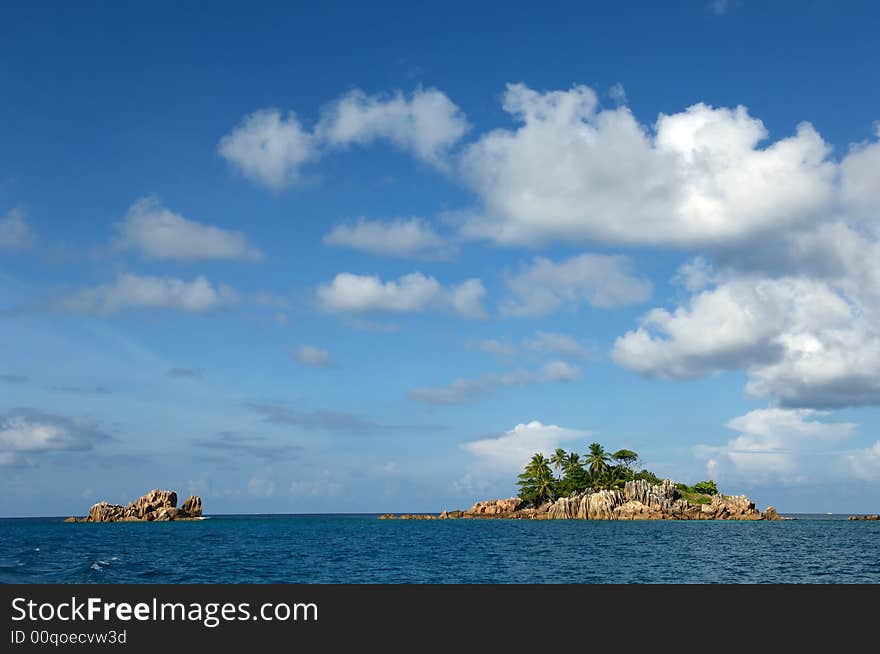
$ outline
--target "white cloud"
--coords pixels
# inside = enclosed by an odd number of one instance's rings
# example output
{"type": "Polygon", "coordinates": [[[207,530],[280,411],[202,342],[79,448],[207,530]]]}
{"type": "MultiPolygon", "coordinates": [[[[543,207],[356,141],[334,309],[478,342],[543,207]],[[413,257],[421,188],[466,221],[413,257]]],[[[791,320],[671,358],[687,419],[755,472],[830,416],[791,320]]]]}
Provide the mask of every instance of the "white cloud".
{"type": "Polygon", "coordinates": [[[821,420],[828,413],[807,409],[788,409],[771,408],[752,411],[727,423],[727,427],[739,433],[721,447],[702,445],[696,448],[697,455],[706,460],[707,474],[718,479],[740,479],[752,482],[799,483],[829,476],[842,458],[837,449],[840,443],[854,435],[857,425],[849,422],[826,422],[821,420]]]}
{"type": "Polygon", "coordinates": [[[303,127],[293,112],[289,112],[286,117],[277,108],[264,108],[245,116],[240,123],[221,139],[217,149],[218,153],[248,179],[276,191],[281,191],[301,181],[301,168],[310,161],[316,160],[329,148],[368,144],[378,140],[385,140],[431,164],[446,169],[449,151],[469,129],[465,116],[446,95],[435,89],[417,89],[407,97],[400,91],[385,95],[368,95],[360,90],[354,90],[324,108],[321,119],[312,131],[303,127]]]}
{"type": "Polygon", "coordinates": [[[278,109],[260,109],[247,116],[228,134],[221,139],[218,145],[218,153],[250,180],[276,191],[280,191],[298,182],[302,165],[317,155],[316,146],[312,135],[303,128],[292,112],[285,119],[278,109]]]}
{"type": "Polygon", "coordinates": [[[489,316],[483,305],[483,301],[486,293],[485,288],[479,279],[473,278],[465,281],[458,285],[451,288],[448,292],[449,302],[455,312],[464,317],[481,319],[489,316]]]}
{"type": "Polygon", "coordinates": [[[680,266],[673,281],[682,285],[687,290],[693,292],[701,290],[710,285],[714,280],[714,272],[711,265],[704,256],[698,255],[691,260],[680,266]]]}
{"type": "Polygon", "coordinates": [[[645,375],[672,378],[692,378],[727,369],[747,369],[749,377],[747,392],[754,396],[771,396],[787,406],[820,408],[880,402],[880,333],[876,324],[853,300],[824,282],[800,277],[776,278],[735,278],[693,296],[687,306],[678,307],[671,313],[664,309],[654,309],[643,317],[641,326],[616,340],[612,354],[617,363],[645,375]]]}
{"type": "Polygon", "coordinates": [[[167,309],[188,312],[202,312],[220,308],[238,302],[238,296],[234,290],[224,285],[214,286],[202,275],[189,282],[177,278],[146,276],[125,273],[119,275],[113,283],[79,290],[60,299],[59,307],[72,312],[96,314],[112,314],[128,309],[167,309]]]}
{"type": "Polygon", "coordinates": [[[94,422],[79,418],[70,418],[46,413],[34,409],[18,408],[0,416],[0,465],[16,465],[26,461],[21,455],[34,455],[52,451],[80,451],[92,449],[96,444],[109,440],[109,436],[100,431],[94,422]]]}
{"type": "Polygon", "coordinates": [[[582,344],[570,335],[559,333],[538,331],[533,338],[524,339],[523,344],[526,348],[539,352],[547,352],[574,358],[584,359],[589,357],[589,353],[582,344]]]}
{"type": "Polygon", "coordinates": [[[579,367],[560,361],[550,361],[543,365],[538,372],[522,369],[517,369],[502,373],[489,373],[477,379],[460,378],[443,386],[414,389],[408,392],[409,398],[420,403],[439,405],[451,405],[472,403],[498,388],[519,387],[540,383],[557,382],[572,382],[580,378],[581,371],[579,367]]]}
{"type": "Polygon", "coordinates": [[[564,361],[555,360],[548,362],[542,367],[540,376],[542,380],[554,382],[570,382],[577,381],[581,376],[581,369],[577,366],[564,361]]]}
{"type": "Polygon", "coordinates": [[[402,313],[447,308],[465,317],[482,318],[487,315],[481,303],[486,292],[479,279],[470,279],[458,285],[445,288],[435,278],[416,272],[385,282],[375,275],[360,275],[349,273],[340,273],[328,284],[320,286],[317,290],[317,298],[322,307],[329,311],[352,313],[381,312],[397,312],[402,313]]]}
{"type": "Polygon", "coordinates": [[[387,140],[400,148],[411,152],[419,158],[429,163],[442,166],[449,148],[459,141],[469,128],[466,118],[457,106],[443,93],[435,89],[417,89],[407,98],[400,90],[388,95],[368,95],[360,90],[352,91],[325,109],[322,118],[315,131],[321,140],[332,146],[346,146],[352,144],[367,144],[379,139],[387,140]]]}
{"type": "Polygon", "coordinates": [[[475,401],[492,389],[492,383],[486,379],[458,379],[445,386],[414,389],[407,393],[412,400],[426,404],[445,405],[467,404],[475,401]]]}
{"type": "Polygon", "coordinates": [[[486,438],[462,444],[462,448],[477,457],[480,465],[474,471],[480,471],[484,474],[514,476],[521,471],[535,453],[541,453],[548,457],[559,447],[573,440],[588,438],[592,432],[563,428],[556,425],[545,425],[538,421],[533,421],[528,423],[518,424],[512,429],[495,438],[486,438]]]}
{"type": "Polygon", "coordinates": [[[541,378],[533,372],[521,369],[501,373],[489,373],[478,379],[458,379],[445,386],[418,389],[414,389],[409,392],[409,397],[416,401],[428,404],[444,405],[463,404],[475,402],[481,397],[497,388],[520,386],[526,386],[541,381],[559,381],[541,378]]]}
{"type": "Polygon", "coordinates": [[[468,344],[469,349],[473,349],[502,358],[508,358],[516,355],[517,349],[514,345],[494,339],[485,339],[477,342],[468,344]]]}
{"type": "Polygon", "coordinates": [[[156,260],[196,260],[219,259],[226,260],[259,261],[264,257],[259,249],[251,245],[243,234],[190,220],[162,206],[156,197],[146,197],[138,200],[129,208],[123,221],[117,225],[118,235],[114,245],[121,249],[136,249],[144,258],[156,260]]]}
{"type": "Polygon", "coordinates": [[[641,374],[672,378],[690,378],[702,376],[720,370],[748,366],[760,360],[769,360],[773,349],[772,342],[785,318],[786,308],[778,302],[777,286],[771,282],[740,280],[692,296],[687,307],[678,307],[672,314],[664,309],[652,309],[641,320],[641,326],[616,340],[612,355],[617,362],[641,374]]]}
{"type": "Polygon", "coordinates": [[[15,251],[26,249],[35,239],[33,232],[26,220],[23,213],[17,209],[12,209],[6,213],[6,215],[0,218],[0,250],[15,251]]]}
{"type": "Polygon", "coordinates": [[[639,123],[627,108],[601,109],[594,91],[579,85],[567,91],[537,92],[520,83],[507,86],[503,107],[522,124],[517,130],[495,129],[467,148],[460,165],[465,180],[481,197],[484,213],[464,226],[464,234],[510,244],[586,240],[617,244],[643,244],[687,247],[737,241],[770,230],[782,230],[826,216],[834,200],[835,164],[827,159],[830,149],[809,123],[799,124],[795,134],[759,148],[768,135],[761,121],[750,116],[745,107],[715,108],[698,103],[677,114],[659,116],[652,128],[639,123]]]}
{"type": "Polygon", "coordinates": [[[880,480],[880,440],[877,440],[871,447],[846,453],[845,458],[853,475],[859,479],[867,481],[876,481],[880,480]]]}
{"type": "Polygon", "coordinates": [[[326,245],[349,248],[366,252],[375,255],[428,260],[445,259],[455,254],[456,246],[435,231],[433,227],[421,218],[399,219],[388,221],[369,220],[361,217],[355,224],[340,224],[323,237],[323,241],[326,245]]]}
{"type": "Polygon", "coordinates": [[[328,351],[329,350],[307,345],[302,345],[299,349],[292,353],[292,357],[298,362],[307,366],[323,368],[332,367],[334,363],[328,351]]]}
{"type": "Polygon", "coordinates": [[[507,277],[506,282],[512,296],[502,304],[502,313],[517,316],[538,316],[552,312],[564,304],[576,306],[583,301],[597,307],[608,308],[648,300],[652,291],[652,284],[648,279],[632,276],[630,259],[617,255],[582,254],[556,263],[543,257],[537,257],[528,265],[521,266],[518,272],[507,277]]]}
{"type": "Polygon", "coordinates": [[[627,97],[625,89],[622,83],[617,82],[610,88],[608,93],[610,98],[619,105],[623,105],[627,104],[627,97]]]}
{"type": "Polygon", "coordinates": [[[850,217],[863,220],[872,225],[875,236],[880,234],[880,196],[877,189],[880,188],[880,121],[875,126],[876,141],[860,143],[851,148],[840,164],[841,185],[840,194],[841,203],[850,217]]]}

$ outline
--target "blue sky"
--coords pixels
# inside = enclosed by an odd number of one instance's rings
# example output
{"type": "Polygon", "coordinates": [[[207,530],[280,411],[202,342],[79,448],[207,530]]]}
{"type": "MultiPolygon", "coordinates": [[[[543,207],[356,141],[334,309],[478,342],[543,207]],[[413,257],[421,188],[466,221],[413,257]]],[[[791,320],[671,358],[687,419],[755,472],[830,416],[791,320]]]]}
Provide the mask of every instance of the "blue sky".
{"type": "Polygon", "coordinates": [[[202,495],[207,512],[437,511],[515,492],[515,474],[528,453],[560,446],[584,452],[591,441],[634,449],[656,473],[690,482],[713,477],[723,489],[787,511],[869,511],[880,501],[880,171],[877,9],[868,4],[730,2],[506,4],[449,2],[433,8],[391,3],[372,9],[340,3],[304,8],[255,3],[180,8],[177,4],[10,7],[0,28],[0,480],[0,515],[81,514],[94,500],[127,501],[155,486],[202,495]]]}

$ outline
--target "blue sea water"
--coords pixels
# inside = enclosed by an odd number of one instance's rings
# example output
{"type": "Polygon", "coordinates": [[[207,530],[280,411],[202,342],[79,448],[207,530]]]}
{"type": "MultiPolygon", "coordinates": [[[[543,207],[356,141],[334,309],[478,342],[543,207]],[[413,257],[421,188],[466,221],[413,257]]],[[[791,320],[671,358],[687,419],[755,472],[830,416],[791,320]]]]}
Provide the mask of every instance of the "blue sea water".
{"type": "Polygon", "coordinates": [[[163,523],[65,524],[58,518],[0,519],[0,583],[673,583],[880,583],[880,522],[849,522],[845,516],[800,515],[786,522],[682,521],[629,522],[484,520],[414,521],[378,520],[376,515],[272,515],[264,516],[215,516],[201,521],[163,523]]]}

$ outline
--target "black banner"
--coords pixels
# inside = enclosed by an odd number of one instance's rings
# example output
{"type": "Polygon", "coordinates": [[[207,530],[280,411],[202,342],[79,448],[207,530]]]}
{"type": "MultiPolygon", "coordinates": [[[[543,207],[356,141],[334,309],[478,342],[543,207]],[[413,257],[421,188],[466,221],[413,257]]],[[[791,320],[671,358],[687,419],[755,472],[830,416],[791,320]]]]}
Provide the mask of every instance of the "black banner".
{"type": "Polygon", "coordinates": [[[785,638],[789,643],[802,639],[815,645],[817,636],[831,636],[838,645],[875,632],[880,586],[781,586],[447,585],[11,585],[2,587],[6,631],[0,651],[11,652],[57,649],[147,651],[271,651],[318,647],[322,650],[348,644],[418,644],[471,649],[475,643],[520,648],[527,643],[563,644],[611,638],[622,647],[692,644],[696,638],[723,638],[724,644],[752,644],[757,637],[785,638]]]}

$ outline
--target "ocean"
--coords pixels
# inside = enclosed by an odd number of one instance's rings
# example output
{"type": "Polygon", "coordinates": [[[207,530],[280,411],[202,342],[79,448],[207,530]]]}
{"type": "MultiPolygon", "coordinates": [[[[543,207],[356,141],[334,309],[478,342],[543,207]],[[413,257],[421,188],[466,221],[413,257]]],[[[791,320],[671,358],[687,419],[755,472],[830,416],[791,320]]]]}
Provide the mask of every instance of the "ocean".
{"type": "Polygon", "coordinates": [[[13,583],[537,583],[880,583],[880,522],[849,522],[845,516],[797,515],[785,522],[681,521],[614,522],[596,521],[462,520],[426,521],[379,520],[376,515],[278,515],[214,516],[197,522],[66,524],[59,518],[0,519],[0,583],[13,583]]]}

